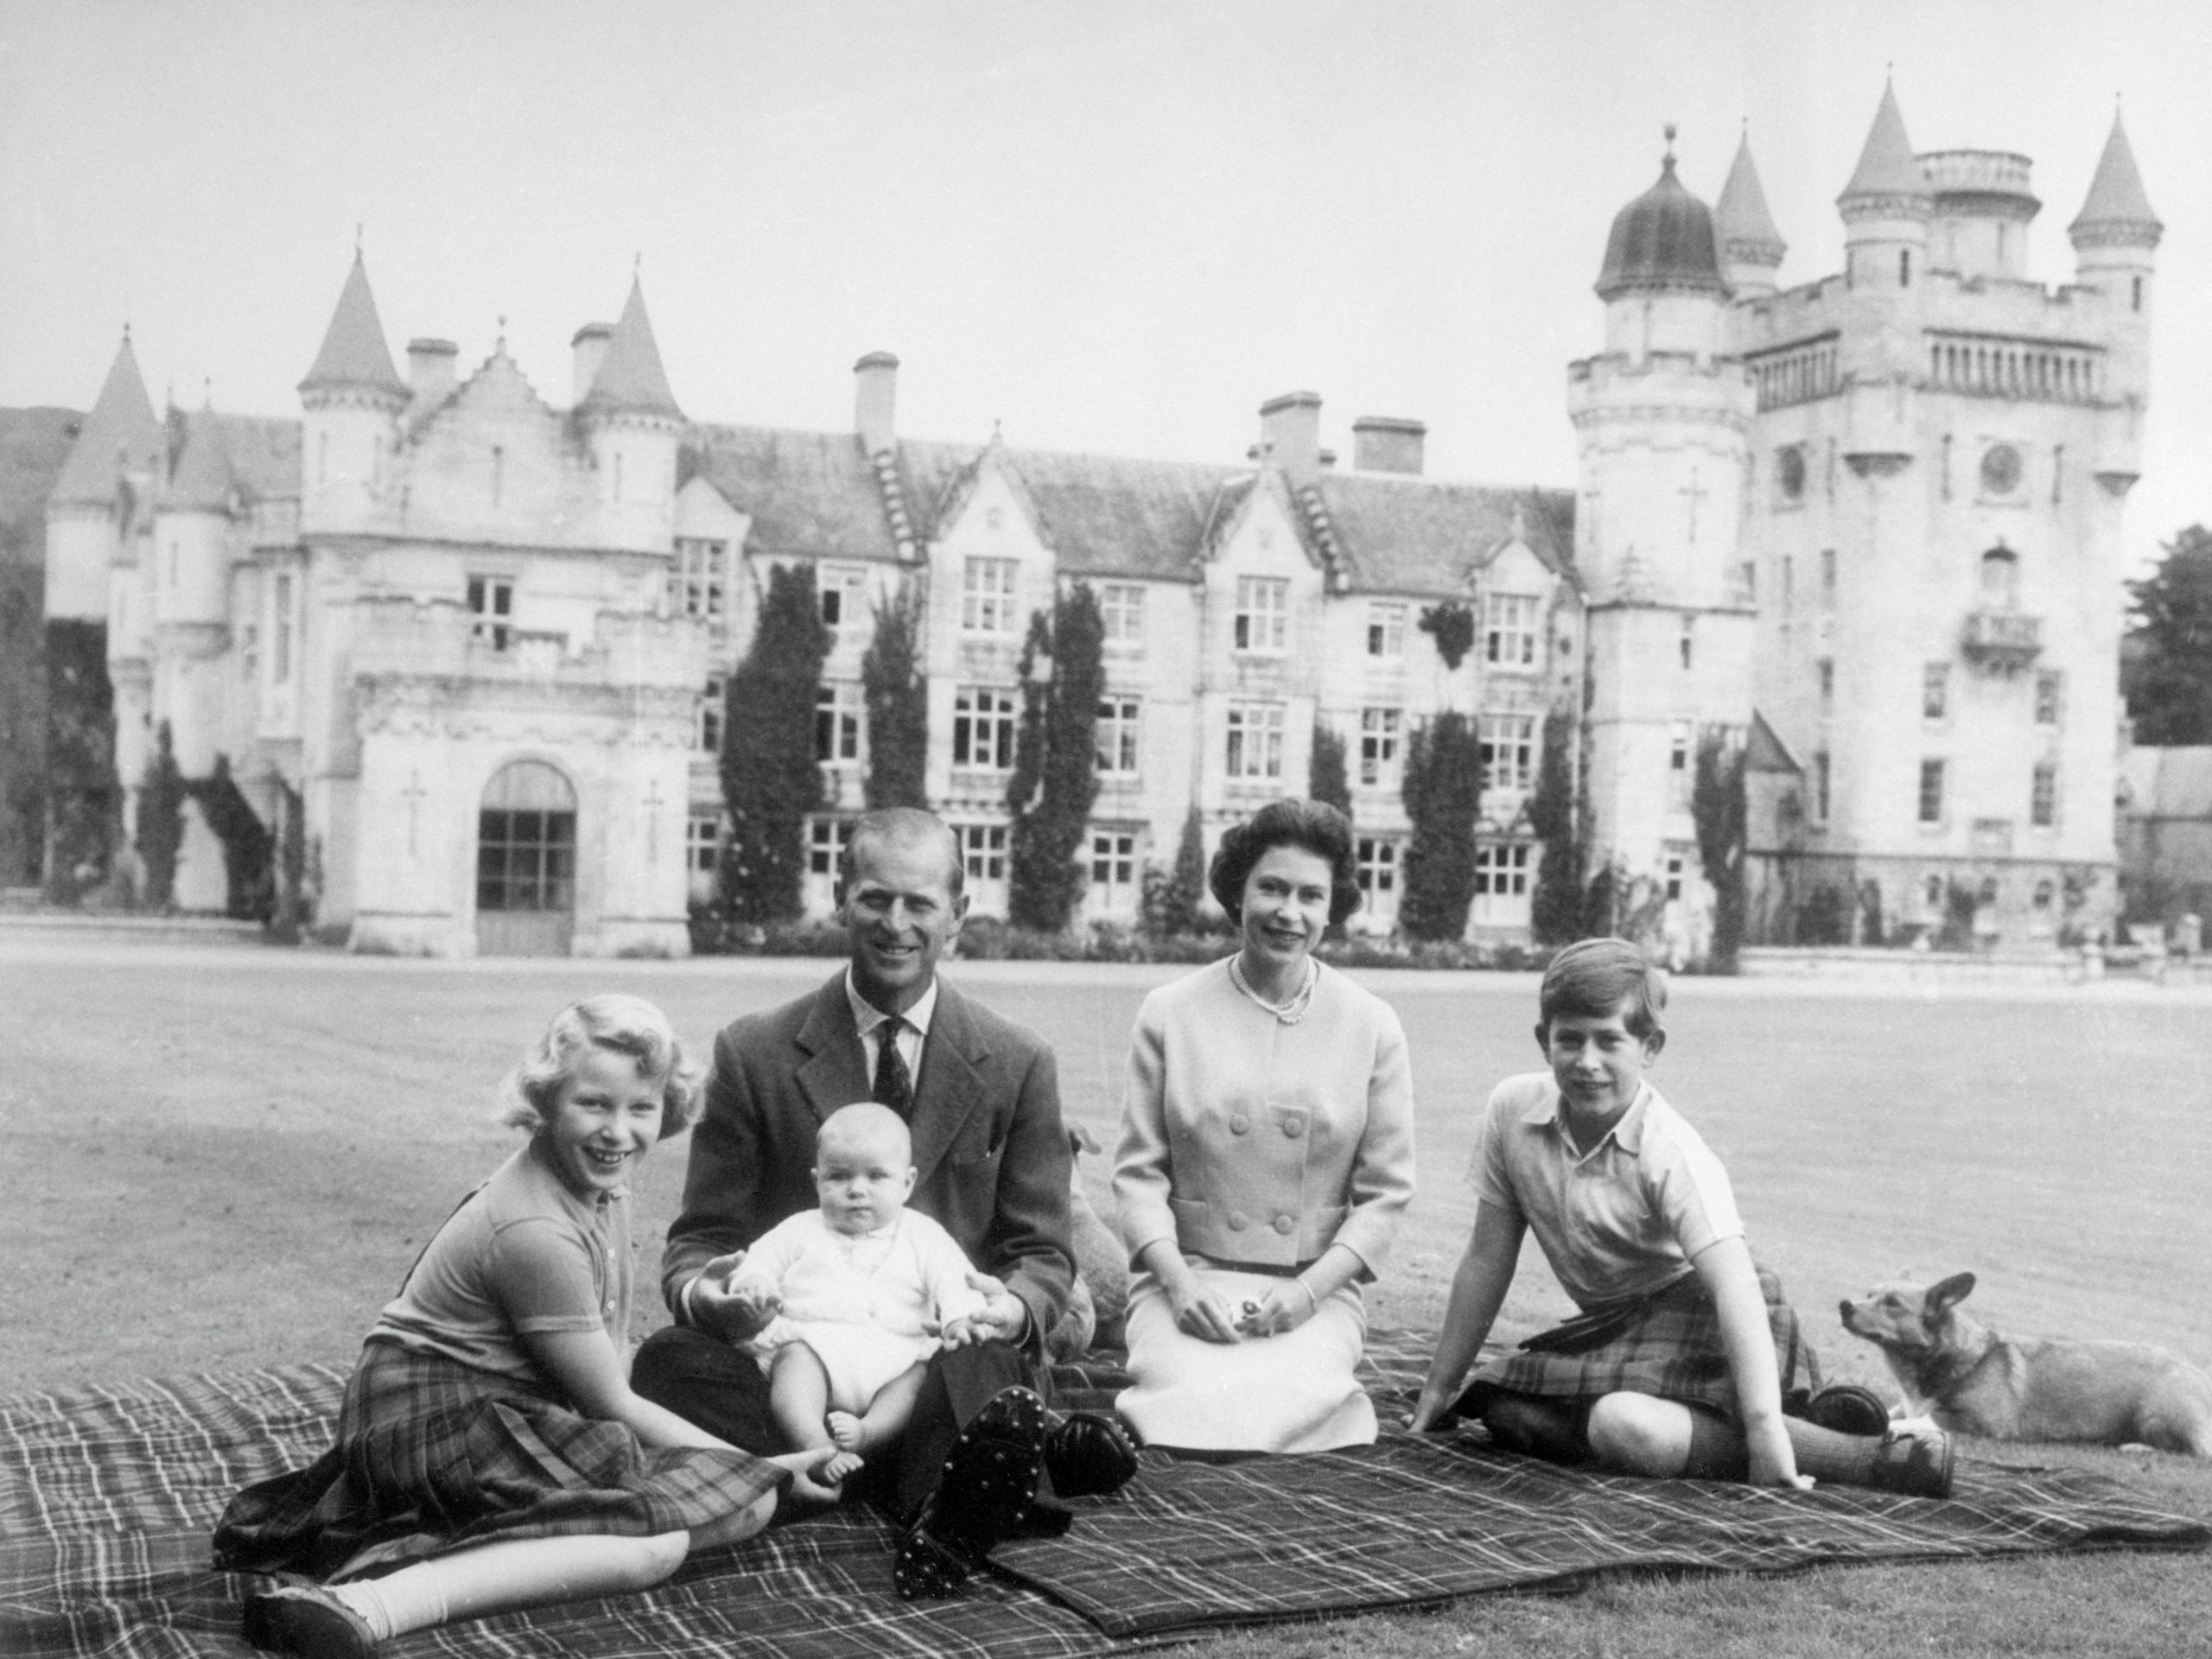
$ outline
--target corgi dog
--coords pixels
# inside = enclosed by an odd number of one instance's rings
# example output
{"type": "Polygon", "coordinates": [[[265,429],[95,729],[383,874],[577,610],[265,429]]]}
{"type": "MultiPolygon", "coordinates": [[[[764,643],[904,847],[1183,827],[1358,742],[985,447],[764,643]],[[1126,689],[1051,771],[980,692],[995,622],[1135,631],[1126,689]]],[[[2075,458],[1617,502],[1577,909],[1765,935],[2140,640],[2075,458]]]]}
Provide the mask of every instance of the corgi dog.
{"type": "Polygon", "coordinates": [[[1908,1410],[1922,1411],[1942,1429],[1995,1439],[2148,1446],[2201,1457],[2212,1456],[2212,1376],[2170,1351],[2150,1344],[2119,1341],[2005,1337],[1977,1323],[1957,1307],[1976,1285],[1973,1273],[1958,1273],[1927,1287],[1901,1281],[1876,1285],[1863,1300],[1840,1302],[1841,1323],[1849,1332],[1877,1345],[1905,1394],[1908,1410]]]}

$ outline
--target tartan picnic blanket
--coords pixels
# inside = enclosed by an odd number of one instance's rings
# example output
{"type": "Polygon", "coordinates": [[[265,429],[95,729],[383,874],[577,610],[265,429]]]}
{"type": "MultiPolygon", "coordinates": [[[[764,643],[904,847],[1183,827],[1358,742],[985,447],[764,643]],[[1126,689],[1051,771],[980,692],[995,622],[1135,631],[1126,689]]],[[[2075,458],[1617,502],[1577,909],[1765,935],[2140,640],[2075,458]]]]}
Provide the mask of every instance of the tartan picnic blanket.
{"type": "MultiPolygon", "coordinates": [[[[1781,1572],[1816,1563],[1942,1559],[2085,1548],[2203,1548],[2212,1527],[2146,1506],[2117,1484],[2093,1475],[1962,1464],[1957,1495],[1941,1503],[1834,1488],[1780,1494],[1738,1485],[1586,1475],[1491,1452],[1475,1431],[1455,1437],[1387,1433],[1377,1446],[1337,1453],[1205,1464],[1146,1452],[1142,1474],[1116,1498],[1079,1501],[1080,1521],[1066,1539],[1008,1543],[957,1599],[901,1603],[890,1586],[891,1529],[860,1505],[693,1556],[674,1579],[646,1593],[461,1623],[395,1641],[394,1659],[575,1651],[618,1659],[689,1651],[827,1659],[904,1649],[966,1659],[1051,1659],[1159,1645],[1211,1627],[1440,1601],[1505,1588],[1568,1588],[1604,1573],[1635,1570],[1781,1572]]],[[[208,1533],[238,1487],[308,1461],[327,1444],[346,1373],[314,1365],[218,1376],[173,1377],[0,1400],[0,1651],[16,1659],[151,1659],[248,1652],[238,1633],[239,1602],[254,1580],[212,1568],[208,1533]]],[[[1386,1422],[1399,1420],[1417,1388],[1428,1338],[1375,1334],[1365,1376],[1386,1422]]],[[[1109,1357],[1058,1375],[1061,1406],[1100,1407],[1124,1381],[1109,1357]]]]}

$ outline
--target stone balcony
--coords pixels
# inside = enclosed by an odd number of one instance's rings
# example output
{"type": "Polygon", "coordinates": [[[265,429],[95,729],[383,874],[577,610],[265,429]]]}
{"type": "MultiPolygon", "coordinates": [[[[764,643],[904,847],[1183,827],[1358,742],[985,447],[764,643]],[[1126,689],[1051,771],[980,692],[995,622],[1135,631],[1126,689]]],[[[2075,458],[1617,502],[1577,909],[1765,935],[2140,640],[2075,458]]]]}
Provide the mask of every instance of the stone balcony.
{"type": "Polygon", "coordinates": [[[2031,664],[2041,653],[2040,617],[2014,612],[1982,609],[1967,613],[1961,645],[1967,659],[1999,672],[2013,672],[2031,664]]]}

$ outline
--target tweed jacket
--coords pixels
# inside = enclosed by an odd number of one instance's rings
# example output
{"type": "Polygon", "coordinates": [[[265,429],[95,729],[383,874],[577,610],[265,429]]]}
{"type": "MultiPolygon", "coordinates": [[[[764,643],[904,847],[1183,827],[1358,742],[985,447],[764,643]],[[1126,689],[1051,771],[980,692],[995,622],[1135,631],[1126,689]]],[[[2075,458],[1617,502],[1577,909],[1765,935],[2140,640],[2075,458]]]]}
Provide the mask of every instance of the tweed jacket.
{"type": "Polygon", "coordinates": [[[1407,1045],[1399,1020],[1389,1005],[1330,968],[1317,964],[1318,982],[1304,1019],[1288,1027],[1237,992],[1222,961],[1153,991],[1141,1007],[1132,1040],[1114,1184],[1122,1239],[1133,1259],[1159,1239],[1223,1262],[1287,1268],[1316,1260],[1333,1242],[1353,1249],[1371,1277],[1382,1263],[1414,1189],[1413,1095],[1407,1045]]]}
{"type": "MultiPolygon", "coordinates": [[[[1053,1053],[1038,1035],[964,997],[941,976],[909,1120],[918,1179],[909,1205],[940,1224],[978,1268],[1002,1279],[1029,1311],[1033,1342],[1053,1326],[1066,1305],[1073,1273],[1069,1213],[1070,1151],[1060,1116],[1053,1053]]],[[[681,1213],[670,1228],[663,1266],[663,1292],[680,1322],[683,1290],[709,1260],[749,1246],[780,1220],[819,1204],[810,1174],[819,1124],[839,1107],[871,1097],[870,1082],[842,969],[819,990],[777,1008],[736,1020],[717,1036],[702,1118],[693,1130],[681,1213]]]]}

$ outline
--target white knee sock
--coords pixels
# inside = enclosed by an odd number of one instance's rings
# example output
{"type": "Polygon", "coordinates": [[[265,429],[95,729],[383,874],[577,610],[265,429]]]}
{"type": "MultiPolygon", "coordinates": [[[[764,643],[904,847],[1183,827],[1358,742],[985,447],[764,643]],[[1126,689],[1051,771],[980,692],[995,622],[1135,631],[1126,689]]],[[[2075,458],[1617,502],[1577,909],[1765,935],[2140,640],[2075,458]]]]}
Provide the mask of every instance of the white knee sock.
{"type": "Polygon", "coordinates": [[[413,1564],[385,1576],[330,1586],[332,1592],[360,1615],[379,1641],[456,1619],[645,1589],[671,1574],[689,1554],[690,1535],[681,1530],[654,1536],[586,1535],[522,1539],[495,1542],[413,1564]]]}

